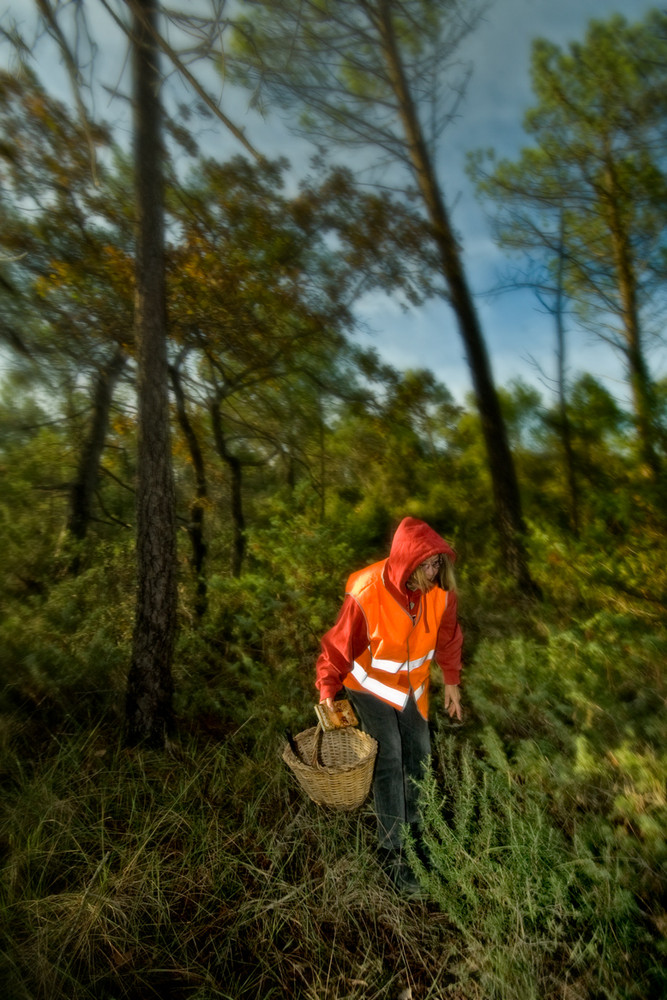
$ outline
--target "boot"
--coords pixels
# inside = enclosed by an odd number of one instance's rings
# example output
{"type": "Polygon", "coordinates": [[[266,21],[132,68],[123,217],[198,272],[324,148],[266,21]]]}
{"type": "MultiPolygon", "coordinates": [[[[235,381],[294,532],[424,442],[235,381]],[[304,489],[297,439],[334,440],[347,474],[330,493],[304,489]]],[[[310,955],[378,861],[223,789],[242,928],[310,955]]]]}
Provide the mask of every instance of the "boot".
{"type": "Polygon", "coordinates": [[[399,849],[381,850],[381,865],[397,892],[406,899],[415,900],[426,898],[424,892],[409,866],[403,857],[399,849]]]}

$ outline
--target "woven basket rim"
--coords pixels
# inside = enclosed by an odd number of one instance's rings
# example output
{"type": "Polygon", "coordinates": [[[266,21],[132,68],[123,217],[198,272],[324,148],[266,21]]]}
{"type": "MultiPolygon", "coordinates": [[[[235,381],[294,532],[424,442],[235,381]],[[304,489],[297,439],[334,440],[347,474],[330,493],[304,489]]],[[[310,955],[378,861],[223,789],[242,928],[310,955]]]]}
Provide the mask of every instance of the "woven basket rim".
{"type": "Polygon", "coordinates": [[[313,802],[321,806],[349,811],[359,808],[366,799],[370,790],[377,752],[377,741],[367,733],[354,728],[355,737],[346,729],[323,732],[319,725],[302,732],[295,737],[297,745],[307,759],[311,758],[320,735],[330,740],[344,740],[349,753],[350,740],[357,744],[356,749],[361,751],[363,755],[347,764],[324,765],[307,763],[296,756],[288,743],[284,744],[282,757],[303,790],[313,802]]]}
{"type": "MultiPolygon", "coordinates": [[[[347,765],[338,765],[334,766],[320,765],[314,767],[297,758],[287,743],[285,744],[282,756],[284,761],[292,768],[309,775],[338,775],[366,767],[374,760],[377,749],[377,741],[368,734],[354,727],[349,727],[366,746],[367,752],[365,756],[347,765]]],[[[319,727],[315,726],[301,732],[295,738],[298,746],[300,738],[313,736],[319,727]]],[[[331,731],[347,735],[347,729],[331,731]]]]}

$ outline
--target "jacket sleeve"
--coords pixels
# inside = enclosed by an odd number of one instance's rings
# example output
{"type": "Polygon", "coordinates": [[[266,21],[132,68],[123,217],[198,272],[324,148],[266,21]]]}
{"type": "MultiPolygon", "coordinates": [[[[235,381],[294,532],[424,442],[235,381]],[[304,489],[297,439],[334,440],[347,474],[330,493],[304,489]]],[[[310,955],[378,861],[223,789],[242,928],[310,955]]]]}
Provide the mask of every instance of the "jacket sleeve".
{"type": "Polygon", "coordinates": [[[354,659],[368,646],[368,634],[365,616],[355,599],[347,595],[344,601],[336,623],[324,636],[321,641],[321,652],[316,664],[316,684],[322,700],[335,695],[343,685],[345,678],[352,668],[354,659]]]}
{"type": "Polygon", "coordinates": [[[457,617],[457,596],[455,592],[449,590],[447,605],[439,626],[436,644],[435,660],[443,672],[445,684],[457,685],[460,681],[461,663],[461,655],[463,636],[457,617]]]}

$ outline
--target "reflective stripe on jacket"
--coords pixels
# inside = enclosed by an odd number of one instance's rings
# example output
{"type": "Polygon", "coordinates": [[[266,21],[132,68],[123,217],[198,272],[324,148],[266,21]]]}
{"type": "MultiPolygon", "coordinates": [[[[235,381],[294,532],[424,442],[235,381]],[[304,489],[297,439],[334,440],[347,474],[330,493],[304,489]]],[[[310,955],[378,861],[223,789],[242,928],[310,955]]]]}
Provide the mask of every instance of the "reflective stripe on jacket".
{"type": "Polygon", "coordinates": [[[426,594],[414,593],[415,619],[384,586],[383,573],[387,560],[383,560],[349,576],[346,592],[358,602],[366,620],[369,642],[367,648],[355,658],[351,672],[345,679],[345,685],[351,689],[373,694],[394,707],[403,710],[412,691],[422,717],[428,718],[428,694],[430,678],[430,666],[434,656],[439,624],[447,606],[448,593],[436,585],[426,594]]]}

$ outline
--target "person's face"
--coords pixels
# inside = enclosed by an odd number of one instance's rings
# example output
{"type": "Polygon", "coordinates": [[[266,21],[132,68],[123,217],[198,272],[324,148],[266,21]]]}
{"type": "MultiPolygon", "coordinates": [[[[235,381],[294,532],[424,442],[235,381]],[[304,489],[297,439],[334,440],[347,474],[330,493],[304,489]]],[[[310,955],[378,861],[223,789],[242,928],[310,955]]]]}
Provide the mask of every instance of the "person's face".
{"type": "Polygon", "coordinates": [[[433,582],[437,577],[440,567],[441,559],[439,555],[436,555],[426,560],[421,564],[420,564],[430,582],[433,582]]]}

